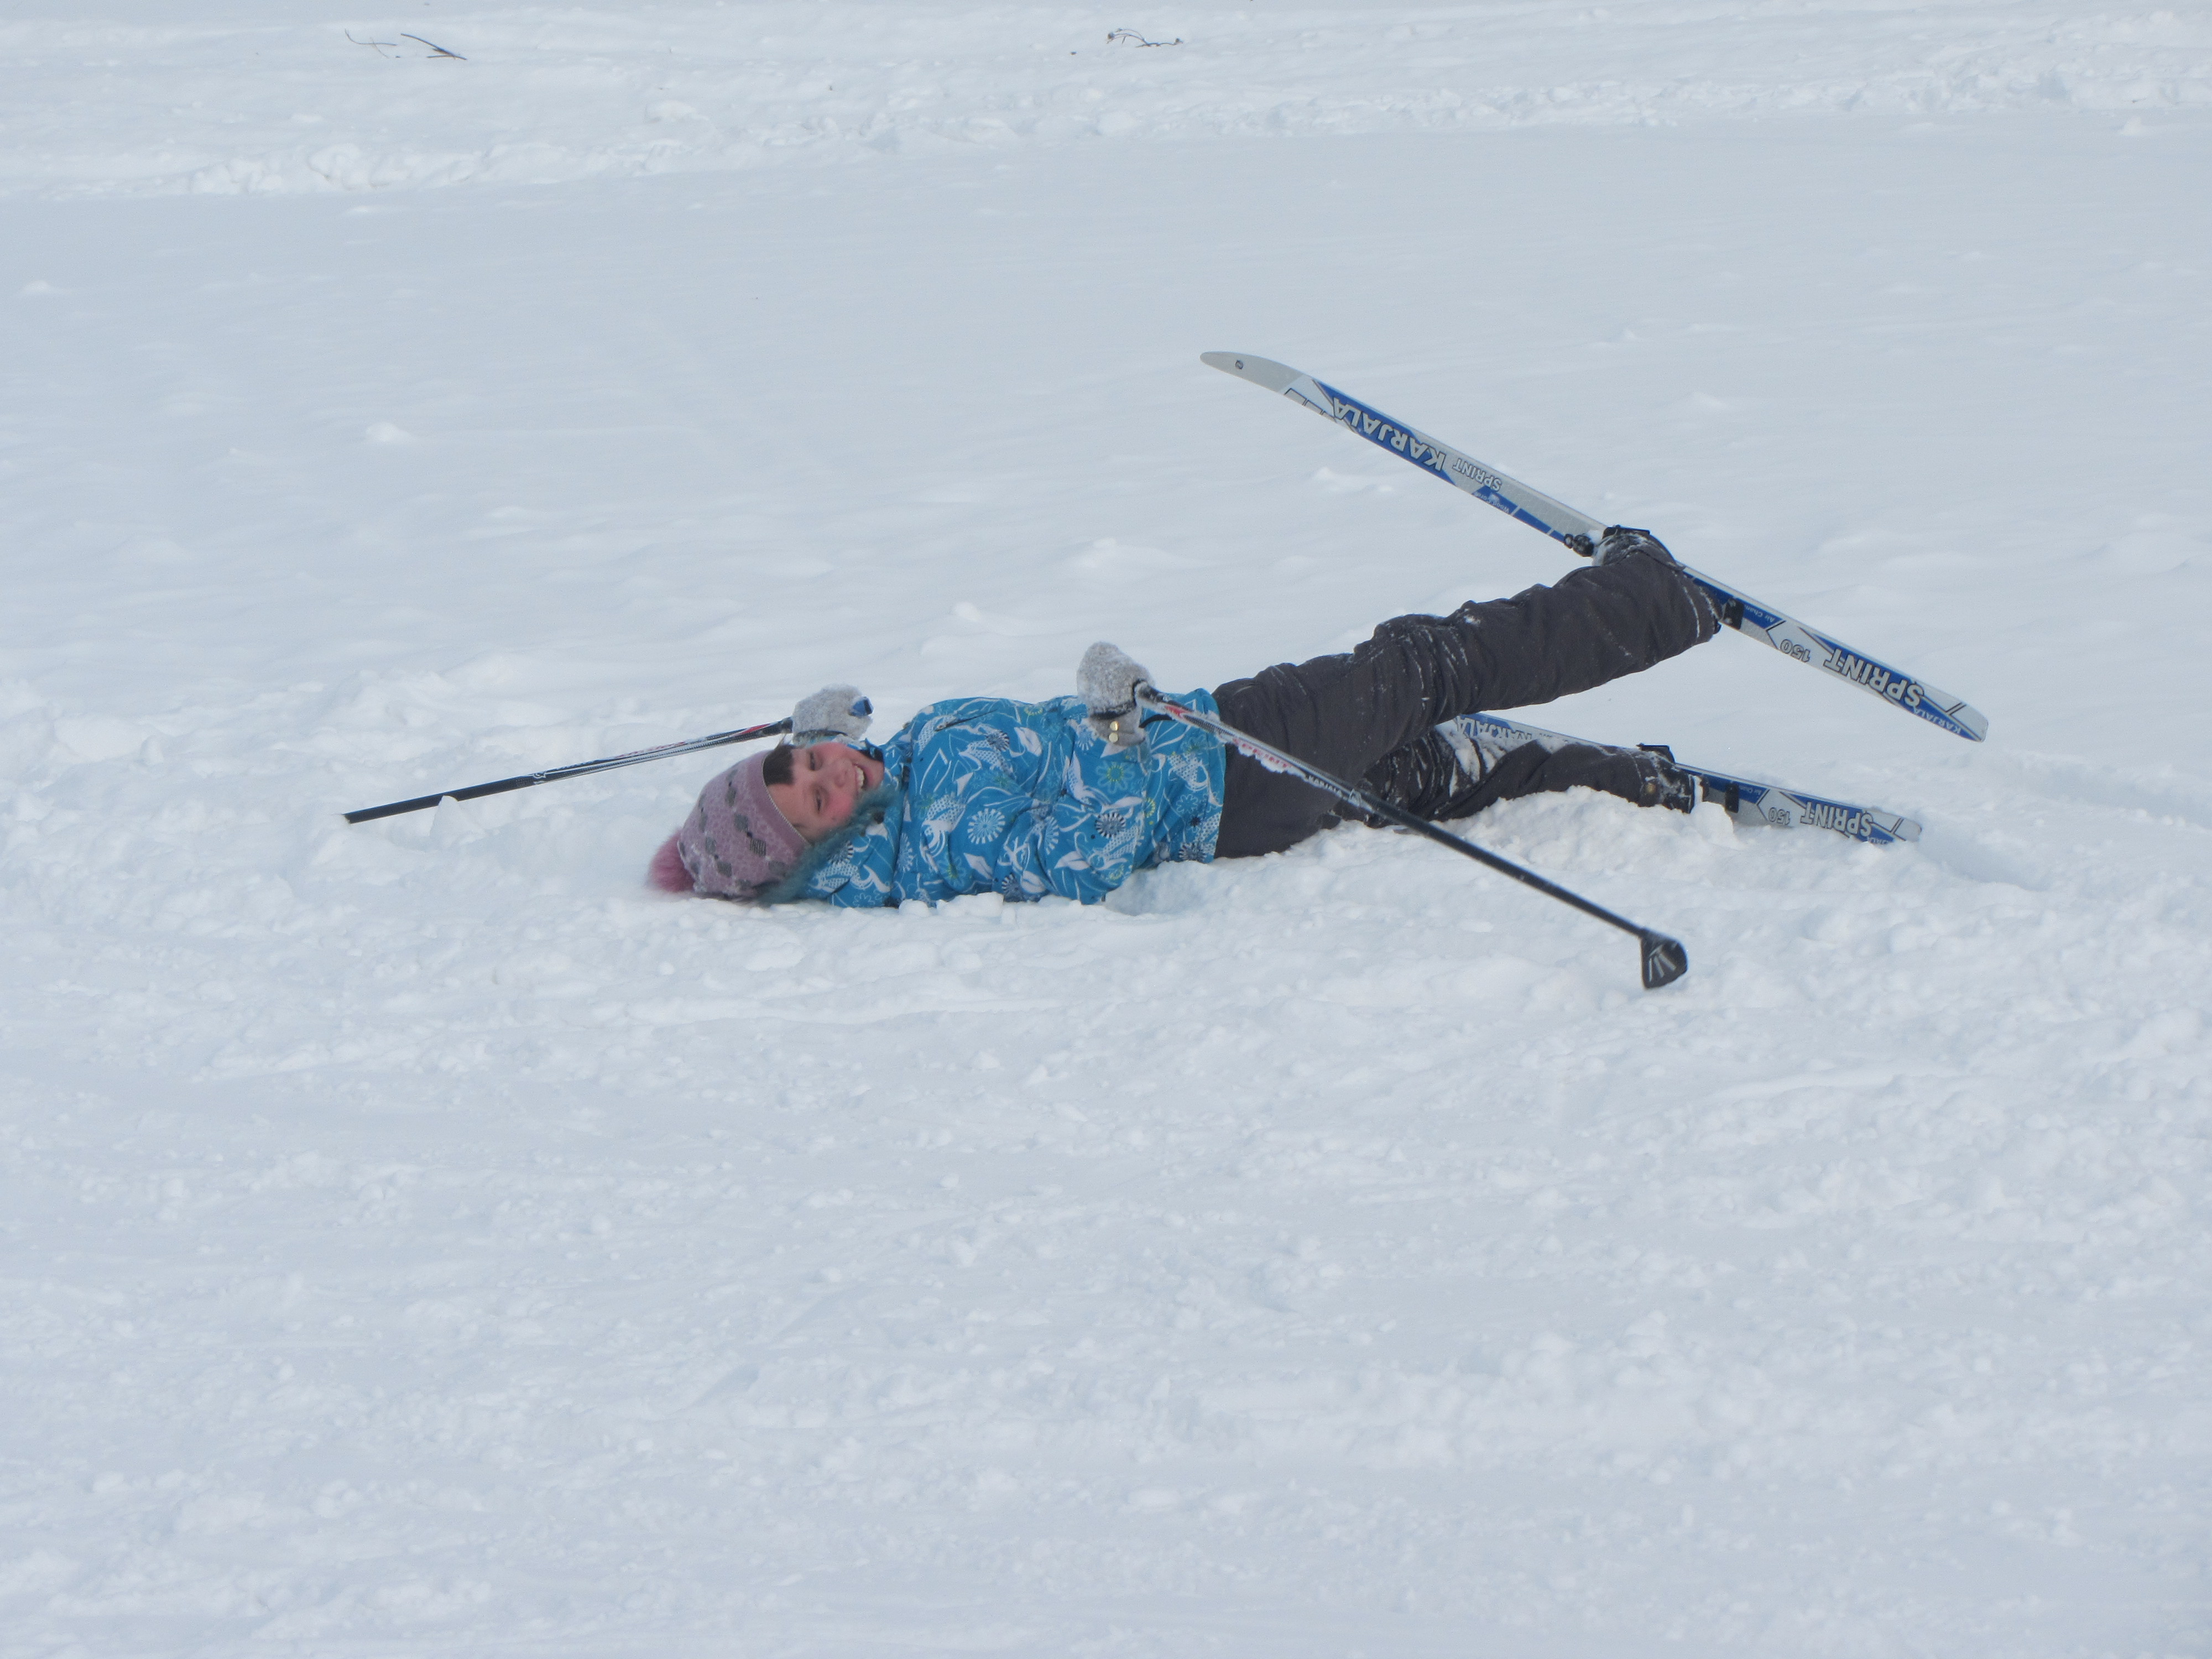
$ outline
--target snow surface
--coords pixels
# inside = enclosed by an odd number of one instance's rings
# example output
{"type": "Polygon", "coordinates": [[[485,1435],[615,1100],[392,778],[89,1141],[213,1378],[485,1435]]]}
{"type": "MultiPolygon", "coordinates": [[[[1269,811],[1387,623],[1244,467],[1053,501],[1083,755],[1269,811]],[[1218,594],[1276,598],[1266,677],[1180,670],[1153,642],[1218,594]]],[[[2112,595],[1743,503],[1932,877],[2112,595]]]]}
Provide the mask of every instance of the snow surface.
{"type": "Polygon", "coordinates": [[[2212,1653],[2211,739],[2212,8],[2012,4],[1146,4],[414,5],[342,17],[280,0],[93,0],[0,23],[0,1655],[2125,1655],[2212,1653]],[[825,680],[857,679],[890,725],[942,695],[1065,691],[1084,644],[1112,638],[1180,688],[1352,643],[1376,620],[1556,576],[1556,547],[1196,359],[1212,348],[1288,360],[1595,514],[1656,527],[1695,564],[1975,702],[1992,736],[1971,746],[1736,640],[1531,717],[1909,812],[1925,839],[1889,850],[1553,797],[1478,819],[1486,842],[1688,942],[1690,977],[1643,994],[1630,941],[1411,838],[1347,829],[1273,860],[1147,875],[1108,905],[759,913],[648,894],[640,873],[718,755],[348,829],[340,810],[775,717],[825,680]]]}

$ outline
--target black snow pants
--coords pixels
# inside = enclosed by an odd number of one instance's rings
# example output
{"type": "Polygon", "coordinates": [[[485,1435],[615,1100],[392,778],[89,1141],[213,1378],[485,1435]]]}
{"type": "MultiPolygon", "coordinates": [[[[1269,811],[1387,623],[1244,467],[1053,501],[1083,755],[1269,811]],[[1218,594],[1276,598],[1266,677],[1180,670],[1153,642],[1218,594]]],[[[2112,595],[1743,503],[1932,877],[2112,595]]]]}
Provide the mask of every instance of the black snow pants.
{"type": "MultiPolygon", "coordinates": [[[[1720,625],[1708,598],[1674,564],[1636,554],[1506,599],[1465,605],[1446,617],[1409,615],[1385,622],[1353,652],[1273,666],[1218,687],[1214,693],[1224,721],[1428,819],[1463,817],[1499,799],[1584,785],[1650,805],[1668,794],[1670,771],[1649,754],[1577,744],[1549,752],[1531,743],[1506,753],[1470,776],[1435,726],[1458,715],[1537,705],[1644,669],[1712,637],[1720,625]]],[[[1334,798],[1230,750],[1217,859],[1277,853],[1336,823],[1347,809],[1334,798]]]]}

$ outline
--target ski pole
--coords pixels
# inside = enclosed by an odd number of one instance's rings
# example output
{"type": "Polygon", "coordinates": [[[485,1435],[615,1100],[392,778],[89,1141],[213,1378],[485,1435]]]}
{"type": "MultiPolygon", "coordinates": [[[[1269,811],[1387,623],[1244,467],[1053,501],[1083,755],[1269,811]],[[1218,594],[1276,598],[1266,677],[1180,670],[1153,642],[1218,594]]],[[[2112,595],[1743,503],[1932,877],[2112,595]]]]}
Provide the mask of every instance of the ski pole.
{"type": "Polygon", "coordinates": [[[345,812],[346,822],[356,823],[434,807],[442,799],[471,799],[557,781],[787,732],[793,723],[788,717],[775,722],[668,744],[608,757],[345,812]]]}
{"type": "Polygon", "coordinates": [[[1142,706],[1212,734],[1270,770],[1294,775],[1354,806],[1423,836],[1637,938],[1639,943],[1641,979],[1645,990],[1657,989],[1683,976],[1687,971],[1686,950],[1680,941],[1643,927],[1476,844],[1455,836],[1378,796],[1289,755],[1210,715],[1161,695],[1148,685],[1139,685],[1135,697],[1142,706]]]}

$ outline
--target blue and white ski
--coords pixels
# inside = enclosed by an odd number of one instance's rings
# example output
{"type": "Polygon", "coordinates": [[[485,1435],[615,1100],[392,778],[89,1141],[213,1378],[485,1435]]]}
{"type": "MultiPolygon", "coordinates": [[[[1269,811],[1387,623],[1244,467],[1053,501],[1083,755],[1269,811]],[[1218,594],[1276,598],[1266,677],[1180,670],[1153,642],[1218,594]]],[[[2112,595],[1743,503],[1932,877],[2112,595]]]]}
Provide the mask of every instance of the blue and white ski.
{"type": "MultiPolygon", "coordinates": [[[[1695,766],[1675,758],[1668,750],[1658,748],[1679,769],[1698,780],[1703,800],[1720,803],[1739,823],[1759,823],[1778,828],[1811,827],[1827,830],[1856,841],[1877,844],[1916,841],[1921,835],[1919,823],[1882,809],[1838,801],[1695,766]]],[[[1445,723],[1437,729],[1452,743],[1472,776],[1479,774],[1482,767],[1465,745],[1478,743],[1494,755],[1534,742],[1551,753],[1570,744],[1609,747],[1488,714],[1478,714],[1445,723]]]]}
{"type": "MultiPolygon", "coordinates": [[[[1358,435],[1587,556],[1608,526],[1286,365],[1249,355],[1214,352],[1201,355],[1206,364],[1290,398],[1358,435]]],[[[1969,705],[1686,566],[1686,572],[1708,592],[1726,625],[1799,661],[1828,672],[1962,738],[1979,741],[1986,736],[1987,718],[1969,705]]]]}

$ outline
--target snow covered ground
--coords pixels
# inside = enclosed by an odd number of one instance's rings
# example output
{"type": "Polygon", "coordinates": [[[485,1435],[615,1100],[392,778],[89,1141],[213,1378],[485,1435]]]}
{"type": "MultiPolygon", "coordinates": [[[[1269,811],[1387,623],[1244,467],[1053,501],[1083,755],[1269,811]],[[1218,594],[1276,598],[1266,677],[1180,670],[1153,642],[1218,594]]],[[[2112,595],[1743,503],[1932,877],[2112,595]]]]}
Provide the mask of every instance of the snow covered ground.
{"type": "Polygon", "coordinates": [[[1990,0],[1922,4],[1769,0],[1646,0],[1591,8],[1525,0],[1477,5],[1278,4],[1273,0],[1159,0],[1122,10],[1085,4],[979,5],[911,0],[754,0],[599,8],[400,0],[384,14],[331,14],[294,0],[91,0],[89,14],[0,22],[0,71],[8,90],[0,185],[45,194],[265,191],[476,182],[537,182],[743,167],[775,161],[1058,145],[1103,137],[1188,142],[1221,137],[1492,131],[1529,124],[1625,124],[1823,111],[1899,118],[2068,110],[2144,113],[2212,110],[2212,22],[2204,6],[2101,8],[1990,0]]]}
{"type": "Polygon", "coordinates": [[[597,10],[432,2],[339,18],[280,0],[92,0],[0,32],[0,1655],[2171,1655],[2212,1653],[2212,8],[2014,4],[1273,5],[673,4],[597,10]],[[352,829],[341,810],[776,716],[825,679],[857,679],[890,726],[941,695],[1065,691],[1085,642],[1113,638],[1182,688],[1351,643],[1376,620],[1557,575],[1555,546],[1196,359],[1224,347],[1291,361],[1593,513],[1655,527],[1692,562],[1974,701],[1992,733],[1970,746],[1735,639],[1532,719],[1880,803],[1928,826],[1888,850],[1557,797],[1486,814],[1482,840],[1688,942],[1690,977],[1643,994],[1630,942],[1412,839],[1347,829],[1277,860],[1150,874],[1108,905],[755,913],[645,893],[641,865],[721,755],[352,829]]]}

